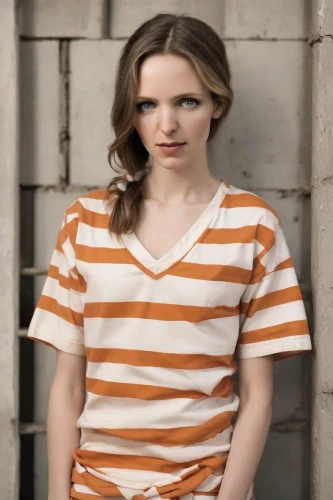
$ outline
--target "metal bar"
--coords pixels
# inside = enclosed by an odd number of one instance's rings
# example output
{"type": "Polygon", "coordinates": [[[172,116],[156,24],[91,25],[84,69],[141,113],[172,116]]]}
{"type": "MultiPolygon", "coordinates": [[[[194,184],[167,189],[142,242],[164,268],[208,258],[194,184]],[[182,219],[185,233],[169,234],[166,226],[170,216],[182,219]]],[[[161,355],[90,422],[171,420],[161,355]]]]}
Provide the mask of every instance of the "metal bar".
{"type": "Polygon", "coordinates": [[[41,434],[45,434],[46,432],[46,424],[30,423],[21,423],[20,426],[20,434],[22,435],[41,434]]]}
{"type": "Polygon", "coordinates": [[[20,272],[21,276],[34,276],[47,275],[47,269],[38,268],[34,267],[29,267],[31,268],[21,268],[20,272]]]}

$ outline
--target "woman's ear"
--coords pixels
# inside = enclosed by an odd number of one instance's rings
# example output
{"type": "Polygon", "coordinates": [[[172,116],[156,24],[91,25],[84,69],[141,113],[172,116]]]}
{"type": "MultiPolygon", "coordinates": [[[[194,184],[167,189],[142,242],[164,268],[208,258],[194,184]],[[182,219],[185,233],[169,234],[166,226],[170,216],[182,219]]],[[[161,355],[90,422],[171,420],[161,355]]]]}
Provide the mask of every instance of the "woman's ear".
{"type": "Polygon", "coordinates": [[[223,104],[219,103],[215,103],[214,110],[212,116],[212,118],[216,119],[220,118],[223,112],[223,104]]]}

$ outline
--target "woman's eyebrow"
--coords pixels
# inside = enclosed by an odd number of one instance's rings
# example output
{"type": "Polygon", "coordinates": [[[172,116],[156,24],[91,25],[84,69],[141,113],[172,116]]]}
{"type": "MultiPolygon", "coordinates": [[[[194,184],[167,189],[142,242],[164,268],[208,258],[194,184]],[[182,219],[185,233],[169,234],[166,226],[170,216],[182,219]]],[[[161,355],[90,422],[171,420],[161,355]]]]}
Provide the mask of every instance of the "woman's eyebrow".
{"type": "MultiPolygon", "coordinates": [[[[173,97],[172,99],[174,100],[185,97],[194,96],[198,96],[202,97],[202,94],[197,93],[193,92],[189,92],[181,94],[180,94],[173,97]]],[[[136,99],[139,100],[145,100],[154,101],[158,102],[158,100],[150,97],[142,96],[137,96],[136,99]]]]}

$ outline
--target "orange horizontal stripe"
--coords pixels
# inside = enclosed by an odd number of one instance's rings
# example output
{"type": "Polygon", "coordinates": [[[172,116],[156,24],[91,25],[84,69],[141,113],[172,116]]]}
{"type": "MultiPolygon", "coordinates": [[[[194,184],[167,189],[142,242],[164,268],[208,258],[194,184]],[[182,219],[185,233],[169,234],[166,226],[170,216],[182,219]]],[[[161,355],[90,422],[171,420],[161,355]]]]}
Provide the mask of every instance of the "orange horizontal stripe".
{"type": "Polygon", "coordinates": [[[290,268],[293,268],[293,263],[291,258],[289,258],[279,264],[272,272],[274,272],[290,268]]]}
{"type": "Polygon", "coordinates": [[[86,390],[91,393],[98,395],[110,397],[124,397],[143,400],[168,400],[178,398],[199,399],[207,397],[207,394],[199,391],[185,390],[177,389],[169,387],[152,386],[143,384],[135,384],[107,381],[86,377],[86,390]]]}
{"type": "MultiPolygon", "coordinates": [[[[93,475],[87,471],[80,473],[73,466],[72,470],[72,474],[71,478],[72,482],[82,485],[84,485],[94,490],[99,489],[99,490],[107,488],[112,488],[112,496],[122,496],[122,495],[116,484],[104,480],[93,475]]],[[[76,461],[82,465],[80,461],[80,456],[77,455],[77,449],[73,455],[76,461]]],[[[74,490],[74,495],[79,493],[74,490]]]]}
{"type": "Polygon", "coordinates": [[[69,323],[79,326],[83,326],[83,315],[80,313],[74,311],[68,307],[63,306],[59,304],[56,300],[50,297],[44,296],[46,295],[41,295],[37,304],[37,307],[52,313],[60,317],[69,323]]]}
{"type": "Polygon", "coordinates": [[[236,266],[205,264],[201,264],[185,262],[180,262],[167,272],[170,275],[193,279],[212,281],[229,282],[233,283],[248,284],[251,277],[251,270],[244,269],[236,266]]]}
{"type": "Polygon", "coordinates": [[[159,320],[168,321],[186,321],[195,323],[212,319],[223,318],[237,316],[239,313],[239,305],[232,307],[227,306],[209,307],[167,304],[136,301],[138,302],[102,302],[86,303],[85,308],[85,317],[90,318],[98,317],[101,318],[138,318],[159,320]]]}
{"type": "Polygon", "coordinates": [[[136,262],[130,253],[126,248],[111,248],[91,247],[79,244],[76,244],[76,258],[84,262],[93,263],[118,264],[135,264],[136,262]]]}
{"type": "Polygon", "coordinates": [[[257,207],[264,208],[271,212],[279,221],[279,217],[277,213],[269,204],[259,197],[251,193],[241,193],[239,194],[226,194],[221,205],[221,209],[222,208],[257,207]]]}
{"type": "Polygon", "coordinates": [[[209,439],[215,436],[219,433],[230,427],[232,418],[236,412],[233,411],[226,411],[209,420],[203,424],[196,426],[178,428],[162,429],[105,429],[96,429],[96,432],[100,432],[106,434],[122,438],[153,443],[164,446],[173,446],[195,444],[209,439]]]}
{"type": "Polygon", "coordinates": [[[257,226],[244,226],[239,228],[219,228],[207,229],[199,241],[200,243],[211,244],[221,244],[244,243],[249,243],[253,242],[256,234],[256,230],[257,226]]]}
{"type": "MultiPolygon", "coordinates": [[[[170,474],[184,468],[190,467],[199,463],[201,467],[209,466],[215,469],[222,467],[225,462],[226,457],[221,457],[209,456],[202,459],[197,459],[190,461],[180,462],[149,456],[121,454],[113,454],[77,448],[73,454],[73,459],[83,467],[96,468],[110,468],[129,469],[146,471],[159,472],[170,474]]],[[[97,481],[98,477],[94,479],[102,486],[101,481],[97,481]]]]}
{"type": "Polygon", "coordinates": [[[249,344],[262,341],[275,339],[287,337],[292,336],[305,335],[309,333],[308,324],[306,320],[300,320],[296,321],[288,322],[278,324],[273,326],[245,332],[240,335],[239,344],[249,344]]]}
{"type": "Polygon", "coordinates": [[[86,282],[80,273],[75,269],[71,269],[71,273],[74,272],[78,277],[78,279],[73,278],[69,272],[69,278],[59,273],[58,267],[50,264],[48,271],[48,276],[58,281],[59,285],[69,291],[72,289],[77,291],[81,293],[86,293],[87,287],[86,282]]]}
{"type": "Polygon", "coordinates": [[[110,348],[98,348],[86,347],[86,355],[87,361],[100,363],[104,362],[113,363],[128,364],[134,366],[153,366],[163,368],[188,369],[199,369],[219,367],[228,367],[232,366],[233,360],[233,355],[227,355],[190,354],[166,353],[130,349],[110,348]]]}
{"type": "Polygon", "coordinates": [[[300,290],[298,286],[294,286],[285,289],[276,291],[269,293],[264,296],[253,299],[249,303],[241,302],[241,313],[246,315],[250,319],[256,312],[261,310],[276,306],[302,300],[302,296],[300,290]]]}
{"type": "Polygon", "coordinates": [[[84,209],[83,205],[80,214],[80,223],[83,223],[94,228],[106,229],[108,228],[109,220],[109,214],[105,213],[100,213],[94,212],[85,208],[84,209]]]}
{"type": "Polygon", "coordinates": [[[67,289],[68,291],[70,290],[69,277],[67,277],[59,273],[59,270],[57,266],[50,264],[49,267],[48,272],[48,276],[58,281],[60,286],[63,288],[67,289]]]}

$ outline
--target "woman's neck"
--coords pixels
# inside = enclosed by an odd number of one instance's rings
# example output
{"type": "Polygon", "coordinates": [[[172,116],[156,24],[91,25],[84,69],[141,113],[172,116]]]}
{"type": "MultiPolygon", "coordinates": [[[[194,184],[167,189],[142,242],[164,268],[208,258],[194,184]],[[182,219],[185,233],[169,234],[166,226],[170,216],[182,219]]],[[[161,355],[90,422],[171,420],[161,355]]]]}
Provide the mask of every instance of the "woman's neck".
{"type": "Polygon", "coordinates": [[[199,173],[191,171],[190,173],[183,170],[169,169],[158,166],[159,167],[153,167],[151,171],[144,179],[145,185],[146,199],[155,199],[163,203],[170,205],[178,205],[186,203],[202,203],[209,202],[216,192],[221,182],[213,177],[208,169],[200,169],[199,173]]]}

